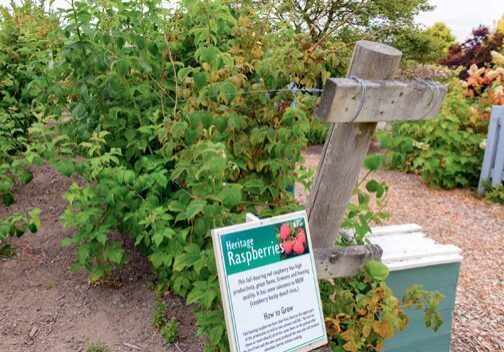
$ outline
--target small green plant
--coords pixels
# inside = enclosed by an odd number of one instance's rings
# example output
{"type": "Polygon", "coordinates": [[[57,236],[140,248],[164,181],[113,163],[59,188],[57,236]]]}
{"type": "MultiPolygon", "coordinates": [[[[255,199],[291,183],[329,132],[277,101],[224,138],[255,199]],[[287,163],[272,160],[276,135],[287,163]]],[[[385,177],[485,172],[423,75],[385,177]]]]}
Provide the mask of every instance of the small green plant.
{"type": "Polygon", "coordinates": [[[44,13],[44,3],[38,4],[31,0],[24,0],[18,5],[12,1],[10,8],[0,6],[0,68],[0,197],[4,205],[8,206],[14,202],[13,186],[18,181],[25,184],[31,182],[33,176],[28,168],[32,162],[31,158],[23,155],[29,144],[28,128],[42,116],[43,107],[35,103],[35,99],[43,90],[49,90],[45,77],[51,54],[51,45],[48,40],[49,33],[58,26],[58,21],[44,13]]]}
{"type": "Polygon", "coordinates": [[[161,300],[163,299],[159,298],[155,301],[154,307],[154,311],[151,319],[151,323],[155,328],[160,329],[165,325],[167,324],[167,321],[165,313],[166,309],[166,303],[161,300]]]}
{"type": "Polygon", "coordinates": [[[179,338],[179,330],[178,330],[180,322],[172,318],[169,322],[160,329],[160,333],[166,343],[168,344],[176,342],[179,338]]]}
{"type": "Polygon", "coordinates": [[[494,202],[499,203],[504,205],[504,184],[502,184],[496,187],[492,187],[490,182],[486,182],[484,185],[484,197],[489,200],[494,202]]]}
{"type": "Polygon", "coordinates": [[[14,236],[20,237],[28,231],[35,233],[41,225],[40,217],[41,209],[35,208],[26,215],[21,213],[15,213],[6,218],[0,220],[0,245],[3,239],[4,240],[9,237],[14,236]]]}
{"type": "Polygon", "coordinates": [[[173,318],[168,321],[165,314],[166,310],[166,303],[161,300],[163,299],[158,298],[154,306],[154,311],[152,316],[151,323],[154,327],[158,329],[165,342],[169,344],[177,341],[179,337],[178,327],[180,323],[175,319],[173,318]]]}
{"type": "Polygon", "coordinates": [[[15,256],[16,254],[16,252],[12,245],[7,243],[8,244],[0,244],[0,260],[4,260],[9,259],[15,256]]]}
{"type": "Polygon", "coordinates": [[[109,352],[109,348],[103,343],[94,343],[87,347],[85,351],[88,352],[109,352]]]}
{"type": "Polygon", "coordinates": [[[381,182],[374,179],[370,179],[370,175],[384,165],[384,160],[382,156],[378,155],[370,155],[365,159],[364,164],[368,171],[359,182],[355,188],[354,193],[357,198],[357,203],[349,203],[347,207],[347,212],[341,226],[342,229],[350,231],[350,236],[346,237],[342,237],[338,245],[346,246],[351,245],[361,245],[367,243],[366,235],[371,232],[371,225],[378,225],[390,216],[385,210],[387,202],[388,186],[385,182],[381,182]],[[365,185],[363,190],[361,185],[365,185]],[[373,199],[375,205],[373,208],[373,199]]]}

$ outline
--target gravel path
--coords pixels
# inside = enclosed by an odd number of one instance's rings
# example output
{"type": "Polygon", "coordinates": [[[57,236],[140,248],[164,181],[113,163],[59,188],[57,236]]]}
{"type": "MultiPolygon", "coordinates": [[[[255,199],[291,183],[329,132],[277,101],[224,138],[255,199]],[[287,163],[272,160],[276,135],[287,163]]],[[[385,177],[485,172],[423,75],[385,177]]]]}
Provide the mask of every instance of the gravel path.
{"type": "MultiPolygon", "coordinates": [[[[457,292],[453,326],[452,352],[463,352],[486,351],[491,352],[504,351],[504,206],[477,198],[475,193],[464,190],[440,191],[429,188],[419,176],[389,171],[381,171],[374,174],[375,179],[386,182],[390,186],[388,206],[390,217],[385,224],[417,223],[422,226],[425,233],[440,243],[453,244],[461,248],[463,257],[457,292]]],[[[321,148],[312,146],[304,153],[306,166],[317,167],[321,148]]],[[[306,192],[299,192],[296,196],[302,201],[306,201],[306,192]]]]}

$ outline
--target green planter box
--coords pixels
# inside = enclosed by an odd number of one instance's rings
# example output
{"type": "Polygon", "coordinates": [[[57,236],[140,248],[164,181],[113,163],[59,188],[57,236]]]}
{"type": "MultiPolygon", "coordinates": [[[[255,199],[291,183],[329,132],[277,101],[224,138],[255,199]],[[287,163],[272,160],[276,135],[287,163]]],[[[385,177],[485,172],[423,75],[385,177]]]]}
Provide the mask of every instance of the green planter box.
{"type": "Polygon", "coordinates": [[[426,237],[419,225],[410,224],[394,226],[377,227],[372,230],[371,242],[380,245],[383,250],[382,260],[389,267],[390,273],[388,283],[398,297],[402,297],[406,289],[413,284],[422,284],[426,290],[438,290],[447,297],[441,302],[439,309],[442,315],[443,324],[436,332],[426,328],[423,321],[423,312],[412,309],[407,310],[409,324],[406,330],[396,334],[393,339],[386,341],[384,352],[449,352],[450,348],[452,320],[460,263],[462,259],[459,248],[452,245],[442,245],[426,237]]]}

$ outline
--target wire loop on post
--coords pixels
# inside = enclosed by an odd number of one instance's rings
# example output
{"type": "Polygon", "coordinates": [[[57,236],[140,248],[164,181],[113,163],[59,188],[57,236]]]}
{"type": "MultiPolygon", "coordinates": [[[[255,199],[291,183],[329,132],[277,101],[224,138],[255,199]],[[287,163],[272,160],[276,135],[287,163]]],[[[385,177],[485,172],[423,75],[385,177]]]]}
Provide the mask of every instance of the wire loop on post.
{"type": "Polygon", "coordinates": [[[430,109],[428,111],[421,119],[422,120],[429,116],[432,111],[434,107],[434,102],[435,96],[439,97],[441,93],[438,85],[437,82],[425,80],[417,79],[415,80],[417,81],[424,84],[425,85],[430,89],[431,93],[431,98],[427,106],[430,106],[430,109]],[[436,89],[436,93],[435,95],[434,89],[436,89]]]}
{"type": "Polygon", "coordinates": [[[356,76],[350,76],[349,78],[353,79],[355,81],[359,84],[359,88],[361,93],[361,97],[360,104],[353,118],[352,118],[350,122],[354,122],[360,114],[362,110],[367,97],[367,88],[365,84],[361,79],[356,76]]]}

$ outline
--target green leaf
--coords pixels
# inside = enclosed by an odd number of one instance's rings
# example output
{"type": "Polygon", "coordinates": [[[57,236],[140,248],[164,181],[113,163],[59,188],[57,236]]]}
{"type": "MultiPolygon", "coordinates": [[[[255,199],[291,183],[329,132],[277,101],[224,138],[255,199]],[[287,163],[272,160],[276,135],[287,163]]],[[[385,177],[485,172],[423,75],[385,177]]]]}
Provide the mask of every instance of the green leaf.
{"type": "Polygon", "coordinates": [[[19,174],[20,179],[23,184],[27,184],[31,182],[33,178],[33,175],[29,170],[25,169],[20,169],[19,174]]]}
{"type": "Polygon", "coordinates": [[[207,78],[205,73],[203,72],[196,72],[193,74],[194,84],[194,85],[197,90],[201,90],[205,86],[207,82],[207,78]]]}
{"type": "Polygon", "coordinates": [[[177,200],[174,200],[170,202],[167,207],[168,209],[169,210],[173,212],[181,212],[185,210],[186,208],[186,204],[184,204],[181,202],[177,200]]]}
{"type": "Polygon", "coordinates": [[[151,261],[155,269],[158,269],[162,265],[166,266],[170,266],[171,262],[172,262],[172,258],[169,254],[158,251],[149,256],[149,258],[151,261]]]}
{"type": "Polygon", "coordinates": [[[364,164],[368,170],[374,171],[378,169],[382,163],[383,161],[383,157],[378,155],[370,155],[365,159],[364,164]]]}
{"type": "Polygon", "coordinates": [[[118,247],[113,247],[106,250],[106,258],[112,262],[117,264],[121,264],[124,253],[123,249],[122,249],[118,247]]]}
{"type": "Polygon", "coordinates": [[[198,199],[194,200],[188,205],[186,213],[187,219],[190,220],[203,211],[207,203],[205,200],[201,199],[198,199]]]}
{"type": "Polygon", "coordinates": [[[75,166],[72,160],[68,159],[63,159],[58,162],[55,165],[56,170],[63,175],[67,177],[71,177],[75,170],[75,166]]]}
{"type": "Polygon", "coordinates": [[[83,265],[86,263],[90,253],[88,246],[84,245],[80,247],[79,247],[77,251],[77,258],[79,263],[83,265]]]}
{"type": "Polygon", "coordinates": [[[218,50],[216,47],[211,46],[209,47],[200,47],[196,52],[196,56],[200,63],[206,62],[207,63],[212,66],[215,62],[217,60],[218,50]]]}
{"type": "Polygon", "coordinates": [[[370,192],[375,192],[379,189],[380,185],[377,181],[373,179],[366,183],[366,189],[370,192]]]}
{"type": "Polygon", "coordinates": [[[218,197],[222,200],[223,204],[226,208],[232,208],[241,202],[242,198],[242,186],[238,184],[227,184],[221,191],[218,195],[218,197]]]}
{"type": "Polygon", "coordinates": [[[174,271],[181,271],[193,265],[198,261],[201,255],[201,249],[196,245],[194,244],[186,247],[186,252],[175,257],[173,268],[174,271]]]}
{"type": "Polygon", "coordinates": [[[212,345],[218,345],[220,342],[223,336],[224,332],[224,325],[220,324],[222,325],[218,325],[211,327],[208,333],[208,336],[212,345]]]}
{"type": "Polygon", "coordinates": [[[377,281],[383,281],[388,277],[389,273],[389,271],[386,265],[381,262],[372,260],[366,263],[366,271],[372,279],[376,280],[377,281]]]}

